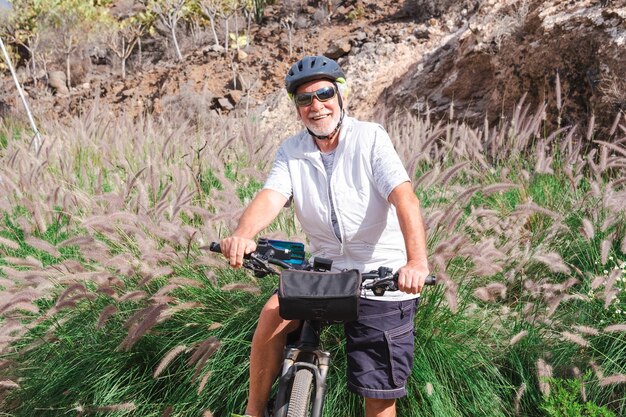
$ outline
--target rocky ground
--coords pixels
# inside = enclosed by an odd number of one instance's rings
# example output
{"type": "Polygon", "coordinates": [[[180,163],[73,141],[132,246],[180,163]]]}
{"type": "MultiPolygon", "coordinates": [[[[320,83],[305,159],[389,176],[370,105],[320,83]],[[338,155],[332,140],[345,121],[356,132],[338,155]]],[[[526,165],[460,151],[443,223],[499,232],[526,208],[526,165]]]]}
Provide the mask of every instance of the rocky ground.
{"type": "MultiPolygon", "coordinates": [[[[191,119],[207,112],[222,114],[259,108],[265,109],[264,123],[271,125],[281,120],[290,105],[281,89],[284,75],[292,63],[304,54],[325,54],[339,60],[347,72],[351,88],[350,105],[352,114],[368,118],[380,116],[382,110],[428,112],[447,118],[453,106],[453,116],[469,122],[482,123],[486,114],[492,124],[511,111],[525,94],[525,102],[533,106],[546,102],[550,113],[559,113],[566,124],[585,124],[593,114],[597,124],[611,125],[616,115],[626,110],[626,56],[623,52],[626,41],[626,2],[602,0],[530,0],[398,1],[348,0],[337,2],[284,0],[266,8],[263,24],[251,26],[249,45],[237,50],[214,46],[210,41],[188,45],[183,62],[150,54],[150,44],[145,44],[142,63],[134,56],[126,79],[122,80],[115,62],[91,56],[90,62],[68,94],[57,94],[42,80],[35,81],[23,69],[20,73],[31,104],[39,117],[62,117],[86,110],[95,102],[107,105],[111,112],[137,116],[147,112],[162,114],[170,111],[183,112],[191,119]],[[557,73],[561,98],[557,104],[557,73]]],[[[21,111],[13,85],[6,75],[1,82],[3,94],[0,100],[5,113],[21,111]]]]}

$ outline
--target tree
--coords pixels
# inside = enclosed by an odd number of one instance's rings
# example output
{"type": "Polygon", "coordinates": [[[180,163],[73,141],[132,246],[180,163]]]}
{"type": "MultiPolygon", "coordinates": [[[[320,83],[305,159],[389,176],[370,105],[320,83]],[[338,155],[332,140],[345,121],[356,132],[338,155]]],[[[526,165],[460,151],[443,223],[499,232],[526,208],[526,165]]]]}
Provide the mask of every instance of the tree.
{"type": "Polygon", "coordinates": [[[141,37],[145,31],[145,27],[140,20],[133,17],[126,18],[113,27],[112,31],[110,31],[107,37],[107,45],[120,59],[121,63],[122,79],[126,79],[126,61],[131,54],[141,37]]]}
{"type": "Polygon", "coordinates": [[[159,20],[170,32],[175,49],[177,59],[180,61],[183,59],[178,42],[176,33],[179,20],[185,15],[185,6],[187,6],[187,0],[150,0],[149,9],[156,14],[159,20]]]}
{"type": "Polygon", "coordinates": [[[97,27],[110,23],[110,18],[105,8],[91,2],[82,0],[51,0],[45,3],[52,5],[48,13],[44,18],[45,23],[55,30],[58,35],[55,40],[56,45],[61,51],[64,56],[67,85],[71,87],[71,57],[77,49],[80,44],[87,41],[92,36],[98,32],[97,27]]]}

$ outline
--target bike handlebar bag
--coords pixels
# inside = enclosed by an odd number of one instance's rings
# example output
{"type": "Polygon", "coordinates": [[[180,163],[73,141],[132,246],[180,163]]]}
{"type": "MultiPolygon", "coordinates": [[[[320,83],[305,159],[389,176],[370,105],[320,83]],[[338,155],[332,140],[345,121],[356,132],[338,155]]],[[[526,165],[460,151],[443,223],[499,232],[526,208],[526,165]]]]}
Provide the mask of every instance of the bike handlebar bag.
{"type": "Polygon", "coordinates": [[[281,274],[278,292],[279,304],[279,313],[282,318],[288,320],[350,321],[357,319],[361,288],[361,275],[358,270],[354,269],[336,273],[332,272],[321,272],[297,270],[283,270],[281,274]]]}

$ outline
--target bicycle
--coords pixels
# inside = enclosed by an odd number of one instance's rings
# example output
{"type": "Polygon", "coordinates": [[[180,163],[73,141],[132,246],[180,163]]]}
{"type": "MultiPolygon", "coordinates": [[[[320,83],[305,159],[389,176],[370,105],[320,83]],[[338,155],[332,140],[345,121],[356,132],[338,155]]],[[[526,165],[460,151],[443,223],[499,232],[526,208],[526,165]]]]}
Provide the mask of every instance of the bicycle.
{"type": "MultiPolygon", "coordinates": [[[[335,321],[303,320],[296,340],[287,343],[283,359],[282,370],[277,378],[278,384],[275,397],[270,399],[265,413],[265,417],[321,417],[327,388],[326,379],[332,355],[321,347],[320,334],[324,326],[341,322],[335,321]]],[[[304,247],[301,243],[259,239],[256,250],[245,256],[243,266],[253,271],[256,277],[263,277],[269,275],[280,275],[280,271],[270,265],[278,266],[284,269],[299,269],[318,272],[329,272],[333,263],[330,259],[316,258],[313,265],[309,265],[304,256],[304,247]]],[[[382,296],[387,291],[396,291],[398,274],[393,272],[391,268],[381,266],[376,270],[361,274],[361,289],[371,290],[377,296],[382,296]]],[[[212,252],[222,253],[219,243],[213,241],[209,248],[212,252]]],[[[426,280],[426,285],[434,285],[437,281],[435,275],[429,275],[426,280]]]]}

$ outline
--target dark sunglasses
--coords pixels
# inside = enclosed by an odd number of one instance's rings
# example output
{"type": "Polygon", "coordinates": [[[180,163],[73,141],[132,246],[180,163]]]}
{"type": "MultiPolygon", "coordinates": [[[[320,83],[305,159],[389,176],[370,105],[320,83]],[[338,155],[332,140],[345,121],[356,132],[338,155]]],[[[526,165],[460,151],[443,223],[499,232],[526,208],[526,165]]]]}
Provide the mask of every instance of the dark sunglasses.
{"type": "Polygon", "coordinates": [[[335,97],[337,91],[334,86],[327,86],[312,92],[303,93],[295,94],[294,99],[295,104],[300,107],[308,106],[312,104],[313,97],[317,98],[318,101],[323,102],[327,101],[335,97]]]}

